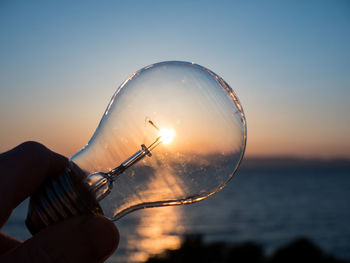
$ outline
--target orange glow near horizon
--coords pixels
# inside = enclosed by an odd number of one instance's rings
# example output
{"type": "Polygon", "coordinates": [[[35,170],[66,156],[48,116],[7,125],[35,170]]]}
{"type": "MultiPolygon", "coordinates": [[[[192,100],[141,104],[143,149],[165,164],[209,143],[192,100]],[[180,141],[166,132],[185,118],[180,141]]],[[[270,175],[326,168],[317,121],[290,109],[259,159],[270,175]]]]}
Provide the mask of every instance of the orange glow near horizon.
{"type": "MultiPolygon", "coordinates": [[[[341,134],[341,129],[333,136],[332,136],[335,131],[328,128],[324,130],[320,124],[316,131],[308,127],[306,122],[295,126],[296,120],[292,119],[288,119],[289,127],[286,122],[282,127],[280,121],[275,122],[267,116],[254,115],[254,109],[248,108],[247,121],[248,126],[247,145],[245,156],[284,156],[332,158],[350,158],[350,146],[346,129],[341,134]],[[299,131],[295,131],[296,127],[301,127],[299,131]]],[[[67,116],[57,114],[54,120],[48,116],[39,120],[25,119],[19,118],[7,121],[7,125],[2,126],[0,133],[1,138],[0,151],[4,152],[27,140],[34,140],[44,144],[49,148],[65,156],[70,157],[87,144],[94,132],[102,115],[103,105],[93,108],[86,106],[86,109],[82,108],[82,112],[86,112],[92,118],[81,118],[81,113],[78,112],[67,116]],[[26,127],[22,130],[18,127],[26,127]]],[[[168,149],[173,148],[175,144],[179,144],[179,133],[181,124],[175,123],[174,129],[176,132],[173,142],[166,146],[168,149]]],[[[196,143],[192,142],[196,149],[200,149],[204,147],[202,142],[207,138],[203,138],[196,143]]],[[[153,131],[152,141],[155,139],[156,133],[153,131]]],[[[166,127],[171,127],[170,125],[161,123],[166,127]]],[[[139,141],[135,147],[139,148],[139,141]]],[[[198,136],[203,136],[200,131],[198,136]]]]}

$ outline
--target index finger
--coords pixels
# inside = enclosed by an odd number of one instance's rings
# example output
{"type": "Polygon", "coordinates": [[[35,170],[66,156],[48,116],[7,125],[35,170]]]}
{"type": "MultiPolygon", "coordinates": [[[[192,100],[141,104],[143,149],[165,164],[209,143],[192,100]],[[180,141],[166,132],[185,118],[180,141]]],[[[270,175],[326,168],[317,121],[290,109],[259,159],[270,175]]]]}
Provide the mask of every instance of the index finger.
{"type": "Polygon", "coordinates": [[[14,208],[26,198],[34,193],[43,183],[48,178],[54,176],[61,172],[69,164],[67,158],[50,150],[41,144],[36,142],[26,142],[7,152],[0,154],[0,227],[4,224],[14,208]]]}

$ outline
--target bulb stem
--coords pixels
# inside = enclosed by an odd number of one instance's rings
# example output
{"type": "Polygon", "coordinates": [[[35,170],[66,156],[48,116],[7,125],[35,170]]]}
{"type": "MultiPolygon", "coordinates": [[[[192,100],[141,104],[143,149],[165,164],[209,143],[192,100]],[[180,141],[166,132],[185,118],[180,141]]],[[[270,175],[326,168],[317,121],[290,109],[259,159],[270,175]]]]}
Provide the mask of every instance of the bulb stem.
{"type": "Polygon", "coordinates": [[[150,157],[152,156],[151,151],[161,143],[161,137],[158,137],[153,143],[148,146],[148,147],[143,144],[141,145],[141,149],[135,153],[130,157],[126,160],[119,166],[110,171],[107,176],[114,181],[118,175],[122,174],[125,170],[129,168],[141,160],[146,156],[150,157]]]}

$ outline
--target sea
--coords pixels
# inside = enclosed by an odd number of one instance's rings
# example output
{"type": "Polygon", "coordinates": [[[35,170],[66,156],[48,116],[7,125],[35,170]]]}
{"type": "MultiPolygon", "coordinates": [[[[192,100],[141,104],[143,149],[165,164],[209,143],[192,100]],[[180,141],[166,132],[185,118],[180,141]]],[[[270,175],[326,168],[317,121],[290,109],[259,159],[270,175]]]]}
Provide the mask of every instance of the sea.
{"type": "MultiPolygon", "coordinates": [[[[152,208],[136,211],[115,222],[120,232],[120,244],[116,252],[109,258],[107,262],[133,263],[146,261],[149,256],[161,253],[165,250],[179,248],[185,235],[202,235],[204,242],[228,242],[232,244],[237,244],[247,241],[251,241],[261,244],[265,249],[266,253],[272,253],[277,248],[287,244],[296,238],[303,237],[308,238],[320,247],[327,253],[342,259],[350,259],[350,160],[327,160],[287,158],[247,158],[228,185],[218,193],[207,199],[190,205],[152,208]]],[[[15,209],[2,231],[23,240],[31,237],[23,222],[27,214],[28,199],[15,209]]]]}

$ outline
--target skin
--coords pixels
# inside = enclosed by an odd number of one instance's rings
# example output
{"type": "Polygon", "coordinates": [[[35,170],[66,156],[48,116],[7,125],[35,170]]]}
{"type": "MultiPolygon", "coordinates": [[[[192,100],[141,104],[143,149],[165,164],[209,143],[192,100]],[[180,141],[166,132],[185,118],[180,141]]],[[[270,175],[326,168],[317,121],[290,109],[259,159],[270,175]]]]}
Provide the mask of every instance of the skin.
{"type": "MultiPolygon", "coordinates": [[[[119,234],[117,229],[114,224],[104,217],[98,216],[82,216],[69,219],[45,228],[33,237],[23,242],[0,232],[0,263],[33,262],[53,263],[68,262],[80,262],[89,263],[104,262],[117,248],[119,241],[119,234]]],[[[35,192],[45,180],[60,173],[68,164],[68,159],[48,149],[44,146],[35,142],[26,142],[5,153],[0,154],[0,230],[8,219],[13,209],[17,206],[25,199],[35,192]]]]}

